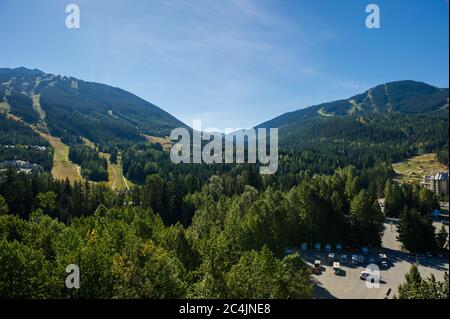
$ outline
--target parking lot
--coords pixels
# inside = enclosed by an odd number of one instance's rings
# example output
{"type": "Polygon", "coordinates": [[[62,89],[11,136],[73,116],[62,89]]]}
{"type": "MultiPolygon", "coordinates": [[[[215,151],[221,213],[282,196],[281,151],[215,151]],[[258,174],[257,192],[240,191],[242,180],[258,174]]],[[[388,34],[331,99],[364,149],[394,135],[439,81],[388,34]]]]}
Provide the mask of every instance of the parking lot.
{"type": "Polygon", "coordinates": [[[320,298],[361,299],[382,299],[386,297],[391,298],[397,293],[398,286],[404,282],[404,276],[409,270],[412,264],[418,262],[420,272],[422,277],[426,277],[433,273],[437,280],[443,280],[444,273],[449,271],[449,264],[448,257],[422,257],[418,258],[401,251],[401,246],[396,239],[397,233],[395,225],[395,221],[387,220],[385,224],[385,230],[383,238],[382,248],[377,251],[369,251],[369,255],[364,256],[364,262],[356,265],[352,264],[351,260],[351,256],[355,254],[362,255],[361,252],[340,252],[333,251],[335,254],[335,260],[338,262],[341,254],[347,254],[348,259],[346,263],[341,263],[341,270],[339,274],[335,274],[332,262],[327,261],[327,255],[329,254],[324,251],[319,252],[313,251],[309,251],[302,254],[309,263],[314,264],[314,260],[319,259],[322,261],[322,270],[320,274],[314,274],[312,277],[315,283],[315,297],[320,298]],[[364,280],[359,279],[361,271],[365,270],[368,263],[369,257],[373,257],[377,264],[379,260],[378,253],[383,253],[387,255],[389,268],[380,268],[381,279],[379,288],[368,288],[364,280]],[[391,289],[389,295],[386,293],[391,289]]]}

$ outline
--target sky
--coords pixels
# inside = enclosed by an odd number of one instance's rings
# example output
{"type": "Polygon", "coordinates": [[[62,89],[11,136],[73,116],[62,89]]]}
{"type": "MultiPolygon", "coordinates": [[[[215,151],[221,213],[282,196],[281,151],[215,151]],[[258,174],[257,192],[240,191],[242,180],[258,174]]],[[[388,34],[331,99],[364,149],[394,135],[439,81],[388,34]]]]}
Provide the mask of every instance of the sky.
{"type": "Polygon", "coordinates": [[[352,96],[382,83],[407,79],[421,81],[440,87],[449,87],[449,39],[448,0],[313,0],[126,0],[43,0],[39,1],[17,0],[0,0],[0,67],[20,67],[37,68],[47,73],[59,74],[123,88],[155,104],[189,125],[195,120],[201,120],[203,128],[212,127],[222,130],[226,128],[248,128],[282,114],[312,105],[352,96]],[[368,29],[364,23],[368,14],[364,11],[369,3],[376,3],[380,9],[380,29],[368,29]],[[80,29],[68,29],[65,24],[67,14],[64,9],[72,2],[80,7],[80,29]]]}

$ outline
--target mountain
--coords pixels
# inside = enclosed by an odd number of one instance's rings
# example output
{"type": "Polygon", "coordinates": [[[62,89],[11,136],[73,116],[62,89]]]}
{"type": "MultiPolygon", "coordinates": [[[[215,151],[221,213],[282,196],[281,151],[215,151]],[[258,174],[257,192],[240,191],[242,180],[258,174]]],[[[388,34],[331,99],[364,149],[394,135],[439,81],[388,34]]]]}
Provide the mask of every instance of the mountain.
{"type": "MultiPolygon", "coordinates": [[[[73,162],[80,165],[83,176],[96,180],[105,180],[108,167],[98,151],[109,154],[116,159],[118,154],[125,155],[125,171],[131,170],[137,172],[129,176],[138,176],[142,170],[155,171],[148,162],[139,146],[133,144],[147,140],[163,144],[173,128],[188,126],[160,108],[122,89],[69,77],[50,74],[21,67],[14,69],[0,69],[0,132],[4,133],[0,141],[0,161],[23,160],[38,164],[48,171],[52,168],[53,149],[60,152],[53,159],[58,159],[60,155],[73,162]],[[68,150],[55,143],[54,137],[59,138],[68,150]],[[136,162],[133,157],[140,157],[138,166],[131,164],[136,162]]],[[[400,81],[379,85],[365,92],[346,99],[320,104],[284,114],[256,127],[279,128],[279,142],[281,153],[291,153],[290,161],[298,167],[329,174],[336,168],[351,164],[363,169],[380,162],[393,162],[424,152],[444,153],[448,146],[448,124],[449,90],[414,81],[400,81]]],[[[65,172],[67,168],[57,161],[53,161],[65,172]]],[[[289,167],[281,165],[280,171],[290,171],[289,167]]]]}
{"type": "Polygon", "coordinates": [[[335,116],[366,115],[372,113],[390,113],[394,112],[404,114],[429,114],[435,112],[448,111],[449,103],[449,88],[438,88],[421,82],[409,81],[397,81],[379,85],[363,93],[349,98],[321,104],[286,113],[259,125],[257,127],[279,127],[292,124],[296,121],[304,119],[319,118],[325,118],[335,116]]]}
{"type": "Polygon", "coordinates": [[[346,99],[320,104],[284,114],[257,126],[263,128],[279,128],[279,144],[286,150],[297,150],[307,148],[330,148],[334,146],[343,150],[347,149],[350,145],[361,145],[365,143],[367,150],[374,147],[386,145],[395,146],[408,146],[419,151],[425,151],[439,149],[448,143],[448,122],[449,92],[448,88],[438,88],[421,82],[409,81],[399,81],[379,85],[365,92],[346,99]]]}
{"type": "Polygon", "coordinates": [[[111,140],[120,141],[133,141],[144,140],[143,134],[161,137],[169,135],[171,130],[176,127],[187,127],[185,124],[160,108],[124,90],[99,83],[89,82],[66,76],[47,74],[39,70],[21,67],[16,69],[0,68],[0,107],[30,124],[33,124],[68,142],[73,141],[82,136],[96,143],[107,142],[111,140]]]}

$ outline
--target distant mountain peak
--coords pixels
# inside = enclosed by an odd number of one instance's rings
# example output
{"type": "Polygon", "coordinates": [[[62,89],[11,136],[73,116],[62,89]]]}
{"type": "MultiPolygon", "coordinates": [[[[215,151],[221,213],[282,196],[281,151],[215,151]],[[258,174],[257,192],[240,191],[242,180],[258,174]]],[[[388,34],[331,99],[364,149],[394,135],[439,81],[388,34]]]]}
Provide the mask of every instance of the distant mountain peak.
{"type": "Polygon", "coordinates": [[[448,109],[448,88],[440,88],[421,82],[410,80],[402,80],[380,84],[360,94],[351,97],[347,99],[343,99],[312,106],[283,114],[271,120],[264,122],[256,127],[280,127],[301,119],[314,118],[327,118],[337,116],[341,117],[374,113],[381,114],[391,112],[405,114],[427,114],[441,111],[446,108],[448,109]]]}

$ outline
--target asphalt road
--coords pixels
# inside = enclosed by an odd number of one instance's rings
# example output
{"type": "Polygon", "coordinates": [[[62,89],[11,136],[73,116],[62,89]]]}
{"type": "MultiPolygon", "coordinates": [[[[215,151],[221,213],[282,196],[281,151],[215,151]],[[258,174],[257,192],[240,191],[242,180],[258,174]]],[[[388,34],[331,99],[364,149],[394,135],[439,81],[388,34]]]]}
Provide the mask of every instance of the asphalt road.
{"type": "MultiPolygon", "coordinates": [[[[365,270],[368,263],[368,255],[364,264],[358,265],[353,265],[349,262],[341,266],[341,273],[338,275],[334,273],[331,263],[324,263],[321,274],[314,274],[312,277],[315,284],[315,297],[320,298],[359,299],[381,299],[385,298],[389,289],[391,290],[387,298],[392,298],[397,292],[398,286],[404,282],[404,276],[409,270],[412,264],[418,262],[420,272],[423,277],[427,277],[433,273],[437,280],[443,280],[444,273],[449,271],[449,263],[448,258],[417,258],[402,252],[400,243],[396,240],[397,232],[395,225],[395,221],[387,220],[385,224],[385,230],[383,238],[381,251],[387,255],[389,262],[389,268],[380,270],[381,279],[379,288],[368,288],[365,281],[359,278],[361,271],[365,270]]],[[[304,255],[309,262],[314,263],[314,260],[320,257],[322,261],[326,260],[327,253],[308,252],[304,255]]],[[[370,252],[369,256],[373,256],[377,262],[378,251],[370,252]]],[[[349,259],[353,253],[343,252],[346,253],[349,259]]],[[[440,223],[436,227],[439,231],[440,223]]],[[[338,258],[340,254],[336,254],[338,258]]]]}

